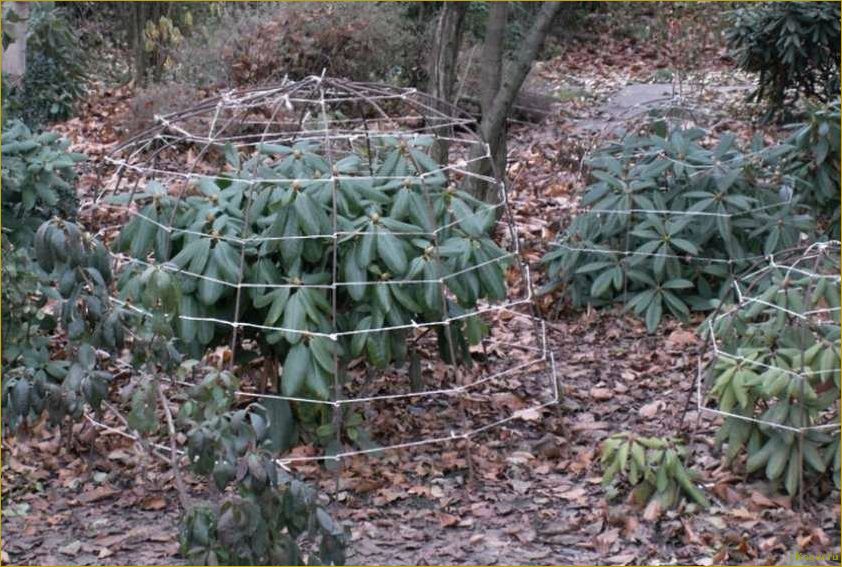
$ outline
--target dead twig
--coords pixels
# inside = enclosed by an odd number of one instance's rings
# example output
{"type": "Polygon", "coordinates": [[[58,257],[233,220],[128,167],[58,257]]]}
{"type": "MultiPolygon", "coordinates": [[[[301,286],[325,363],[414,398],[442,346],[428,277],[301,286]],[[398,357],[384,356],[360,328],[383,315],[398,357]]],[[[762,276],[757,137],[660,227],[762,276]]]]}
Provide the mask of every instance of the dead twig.
{"type": "Polygon", "coordinates": [[[167,422],[170,446],[170,464],[173,471],[176,487],[179,495],[179,499],[183,510],[189,510],[189,498],[181,474],[178,451],[176,445],[176,433],[171,411],[168,400],[164,394],[159,382],[155,380],[155,387],[162,404],[167,422]]]}

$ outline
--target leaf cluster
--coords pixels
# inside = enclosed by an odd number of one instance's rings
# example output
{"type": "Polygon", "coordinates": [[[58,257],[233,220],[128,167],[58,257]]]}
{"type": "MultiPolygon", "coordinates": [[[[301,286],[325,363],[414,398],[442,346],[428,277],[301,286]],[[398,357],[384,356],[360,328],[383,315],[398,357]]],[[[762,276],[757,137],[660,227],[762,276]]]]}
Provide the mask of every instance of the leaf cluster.
{"type": "Polygon", "coordinates": [[[620,479],[624,480],[632,489],[632,496],[638,504],[643,505],[655,498],[665,510],[671,508],[677,504],[681,496],[688,497],[703,508],[709,506],[709,502],[702,492],[693,482],[691,471],[688,471],[683,460],[686,451],[678,439],[673,438],[643,437],[624,432],[613,435],[602,444],[601,455],[601,463],[604,470],[603,485],[608,486],[620,479]]]}
{"type": "Polygon", "coordinates": [[[75,166],[86,158],[80,154],[68,152],[69,142],[53,132],[34,133],[20,120],[12,120],[4,124],[2,142],[2,209],[4,242],[8,241],[17,247],[30,243],[35,230],[44,221],[54,216],[69,220],[75,219],[78,202],[73,184],[76,177],[75,166]]]}

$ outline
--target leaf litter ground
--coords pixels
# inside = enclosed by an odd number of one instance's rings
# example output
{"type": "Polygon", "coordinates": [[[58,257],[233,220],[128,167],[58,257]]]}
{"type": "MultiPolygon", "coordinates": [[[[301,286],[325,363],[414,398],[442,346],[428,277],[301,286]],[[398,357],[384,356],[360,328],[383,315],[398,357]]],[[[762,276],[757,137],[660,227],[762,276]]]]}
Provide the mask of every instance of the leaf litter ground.
{"type": "MultiPolygon", "coordinates": [[[[315,464],[294,469],[337,499],[332,512],[351,529],[350,564],[649,564],[792,563],[792,552],[822,553],[839,549],[839,494],[807,497],[805,511],[796,510],[790,498],[771,493],[765,483],[752,483],[723,465],[712,441],[716,423],[705,418],[691,441],[693,464],[716,505],[709,511],[643,509],[603,489],[598,462],[599,443],[621,428],[646,435],[689,434],[697,420],[694,403],[685,412],[701,346],[691,325],[667,321],[656,335],[648,335],[642,323],[613,310],[574,313],[559,308],[558,298],[544,297],[538,307],[549,318],[549,347],[555,352],[565,395],[559,407],[527,414],[471,442],[474,478],[468,479],[465,447],[457,444],[429,446],[346,460],[338,477],[315,464]]],[[[16,564],[177,564],[178,503],[166,465],[123,437],[99,431],[85,422],[75,425],[71,436],[36,428],[27,439],[3,439],[3,563],[16,564]]],[[[624,41],[601,48],[612,57],[599,58],[592,45],[575,44],[558,57],[537,66],[529,83],[551,93],[576,86],[582,96],[562,97],[552,115],[540,125],[515,126],[510,134],[512,201],[529,263],[536,265],[547,246],[570,217],[583,184],[581,159],[607,132],[589,127],[593,123],[629,122],[626,116],[611,116],[611,107],[628,83],[650,83],[665,63],[646,46],[624,41]]],[[[79,116],[58,128],[91,158],[81,177],[82,221],[94,231],[119,224],[110,212],[89,205],[99,186],[95,166],[112,146],[127,135],[119,127],[129,112],[127,91],[101,89],[92,95],[79,116]]],[[[729,128],[748,138],[752,111],[741,104],[741,91],[698,88],[694,104],[721,110],[709,123],[713,131],[729,128]]],[[[523,380],[495,393],[494,402],[515,411],[527,407],[537,393],[523,380]]],[[[460,420],[454,404],[435,412],[408,413],[419,428],[440,429],[460,420]]],[[[406,412],[383,409],[370,424],[373,432],[406,428],[406,412]]],[[[732,84],[733,73],[709,63],[703,74],[714,85],[732,84]]],[[[206,486],[194,482],[189,489],[196,499],[208,497],[206,486]]],[[[312,447],[299,447],[296,454],[313,454],[312,447]]],[[[482,409],[468,408],[472,415],[482,417],[482,409]]]]}

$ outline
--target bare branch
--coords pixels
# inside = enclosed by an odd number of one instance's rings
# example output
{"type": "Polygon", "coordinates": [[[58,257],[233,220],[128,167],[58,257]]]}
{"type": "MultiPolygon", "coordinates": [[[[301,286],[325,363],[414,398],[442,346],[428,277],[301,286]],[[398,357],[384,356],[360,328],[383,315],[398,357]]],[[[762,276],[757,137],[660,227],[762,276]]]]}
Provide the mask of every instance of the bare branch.
{"type": "Polygon", "coordinates": [[[156,379],[155,384],[156,390],[163,407],[167,422],[170,446],[170,464],[173,471],[176,486],[179,496],[180,503],[184,511],[189,510],[189,498],[181,474],[178,451],[176,445],[176,433],[172,415],[168,400],[164,394],[159,382],[156,379]]]}

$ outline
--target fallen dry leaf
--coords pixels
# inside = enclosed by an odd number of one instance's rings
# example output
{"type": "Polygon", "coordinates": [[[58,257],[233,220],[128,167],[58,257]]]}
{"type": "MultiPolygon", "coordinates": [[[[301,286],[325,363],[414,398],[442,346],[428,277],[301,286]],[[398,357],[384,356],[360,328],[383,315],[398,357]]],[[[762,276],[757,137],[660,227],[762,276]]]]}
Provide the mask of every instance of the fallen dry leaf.
{"type": "Polygon", "coordinates": [[[696,334],[688,330],[679,328],[673,331],[665,340],[666,345],[670,348],[675,349],[683,349],[689,346],[699,344],[699,339],[696,334]]]}
{"type": "Polygon", "coordinates": [[[82,545],[81,541],[76,540],[63,546],[58,549],[59,552],[66,555],[72,555],[74,556],[79,553],[82,545]]]}
{"type": "Polygon", "coordinates": [[[607,388],[603,388],[595,387],[590,390],[590,394],[594,399],[599,400],[606,400],[610,399],[614,396],[613,391],[607,388]]]}
{"type": "Polygon", "coordinates": [[[167,508],[167,502],[165,498],[158,496],[151,496],[153,497],[148,497],[142,500],[140,505],[142,509],[149,510],[161,510],[167,508]]]}
{"type": "Polygon", "coordinates": [[[118,494],[120,491],[104,485],[84,493],[78,497],[78,501],[82,503],[87,504],[103,500],[118,494]]]}
{"type": "Polygon", "coordinates": [[[649,522],[653,522],[659,518],[662,512],[660,503],[654,499],[649,502],[649,503],[644,510],[643,515],[643,519],[649,522]]]}
{"type": "Polygon", "coordinates": [[[657,400],[652,402],[641,407],[638,412],[641,417],[651,418],[658,414],[662,409],[665,405],[665,402],[661,400],[657,400]]]}
{"type": "Polygon", "coordinates": [[[452,527],[458,525],[460,521],[459,517],[449,514],[443,513],[438,515],[438,519],[440,527],[452,527]]]}

